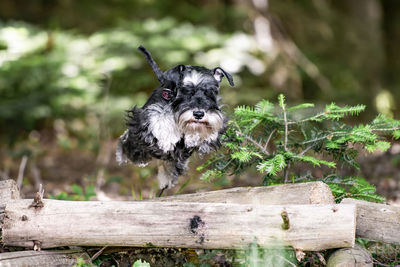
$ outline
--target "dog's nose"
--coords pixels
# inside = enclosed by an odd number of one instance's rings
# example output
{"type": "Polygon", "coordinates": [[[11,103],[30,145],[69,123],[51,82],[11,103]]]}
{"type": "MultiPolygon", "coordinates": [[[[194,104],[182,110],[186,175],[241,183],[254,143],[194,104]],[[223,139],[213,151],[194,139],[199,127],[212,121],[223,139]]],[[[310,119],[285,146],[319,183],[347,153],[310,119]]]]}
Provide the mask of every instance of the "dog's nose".
{"type": "Polygon", "coordinates": [[[201,120],[204,116],[204,112],[202,111],[195,111],[194,110],[193,115],[196,120],[201,120]]]}

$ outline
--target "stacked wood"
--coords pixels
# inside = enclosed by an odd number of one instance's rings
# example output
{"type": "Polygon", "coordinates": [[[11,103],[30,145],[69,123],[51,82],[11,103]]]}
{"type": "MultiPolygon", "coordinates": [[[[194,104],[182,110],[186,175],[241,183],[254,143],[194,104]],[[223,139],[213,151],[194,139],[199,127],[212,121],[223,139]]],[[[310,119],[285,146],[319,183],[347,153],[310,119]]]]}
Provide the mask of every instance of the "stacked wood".
{"type": "Polygon", "coordinates": [[[356,204],[357,210],[357,217],[356,236],[362,238],[378,241],[396,244],[400,244],[400,207],[383,204],[373,203],[365,201],[352,199],[345,199],[340,203],[347,204],[356,204]]]}
{"type": "Polygon", "coordinates": [[[137,246],[141,247],[150,246],[200,248],[209,249],[224,249],[241,248],[254,241],[262,246],[278,245],[288,245],[300,250],[315,251],[333,248],[353,246],[355,233],[355,204],[339,205],[273,205],[213,203],[163,202],[140,201],[136,202],[110,202],[90,201],[84,202],[49,200],[43,200],[43,208],[32,207],[32,200],[16,200],[6,205],[6,216],[3,222],[3,244],[13,246],[31,247],[35,245],[44,248],[63,246],[137,246]]]}
{"type": "Polygon", "coordinates": [[[85,263],[90,264],[91,263],[90,258],[87,253],[77,250],[61,250],[59,251],[26,251],[12,252],[0,253],[0,266],[8,267],[21,266],[37,267],[50,266],[73,266],[77,264],[79,259],[81,264],[85,263]]]}
{"type": "Polygon", "coordinates": [[[227,203],[246,204],[269,205],[302,204],[334,204],[335,202],[331,191],[328,185],[322,182],[311,182],[307,183],[289,184],[264,187],[240,187],[222,190],[189,194],[178,195],[154,199],[154,201],[194,202],[211,203],[227,203]]]}

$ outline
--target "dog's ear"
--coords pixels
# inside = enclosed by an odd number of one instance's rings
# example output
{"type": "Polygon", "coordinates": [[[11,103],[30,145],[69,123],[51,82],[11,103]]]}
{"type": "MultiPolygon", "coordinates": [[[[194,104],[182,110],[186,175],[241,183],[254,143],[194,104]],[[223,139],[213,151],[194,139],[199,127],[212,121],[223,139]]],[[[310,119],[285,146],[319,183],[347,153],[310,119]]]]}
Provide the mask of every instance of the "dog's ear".
{"type": "Polygon", "coordinates": [[[179,65],[178,64],[177,68],[179,75],[179,82],[176,84],[179,86],[181,86],[183,82],[185,69],[186,69],[185,65],[181,65],[183,64],[179,65]]]}
{"type": "Polygon", "coordinates": [[[213,70],[214,79],[215,78],[218,82],[222,82],[221,81],[224,76],[226,77],[228,81],[231,86],[235,86],[234,85],[233,77],[227,72],[221,68],[219,67],[218,67],[213,70]]]}

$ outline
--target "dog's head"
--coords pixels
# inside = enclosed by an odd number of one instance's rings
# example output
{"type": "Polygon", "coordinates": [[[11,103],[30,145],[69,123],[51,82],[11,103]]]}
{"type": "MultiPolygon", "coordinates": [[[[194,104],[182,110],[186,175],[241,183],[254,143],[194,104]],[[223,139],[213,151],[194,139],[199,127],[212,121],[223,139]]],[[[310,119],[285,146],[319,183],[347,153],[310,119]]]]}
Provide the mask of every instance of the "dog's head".
{"type": "Polygon", "coordinates": [[[225,126],[226,119],[220,108],[219,99],[219,94],[220,84],[223,78],[226,77],[230,85],[234,85],[232,76],[221,68],[208,69],[204,67],[185,65],[179,65],[164,72],[161,71],[149,52],[143,47],[138,48],[146,57],[162,86],[156,90],[160,100],[171,108],[174,115],[174,119],[179,131],[184,138],[186,147],[200,147],[200,153],[203,145],[204,154],[208,152],[209,148],[208,144],[215,142],[219,142],[218,138],[225,126]]]}
{"type": "Polygon", "coordinates": [[[177,80],[176,85],[171,94],[172,99],[171,104],[172,109],[175,115],[175,119],[180,130],[183,134],[185,138],[185,145],[189,147],[194,147],[205,141],[210,143],[217,139],[224,127],[226,120],[220,108],[219,101],[219,94],[220,84],[224,75],[232,86],[234,85],[232,76],[221,68],[209,69],[203,67],[187,65],[181,65],[164,72],[165,81],[172,81],[171,84],[177,80]]]}

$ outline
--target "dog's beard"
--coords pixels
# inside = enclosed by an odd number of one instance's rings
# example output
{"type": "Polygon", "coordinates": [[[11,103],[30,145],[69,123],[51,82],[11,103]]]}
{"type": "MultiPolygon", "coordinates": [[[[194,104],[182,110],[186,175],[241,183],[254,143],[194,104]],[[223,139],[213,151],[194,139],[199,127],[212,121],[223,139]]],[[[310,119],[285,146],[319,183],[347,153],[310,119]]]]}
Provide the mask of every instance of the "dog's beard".
{"type": "Polygon", "coordinates": [[[197,147],[201,146],[205,142],[211,142],[217,140],[219,133],[223,126],[224,121],[222,113],[215,111],[206,111],[204,117],[200,120],[196,120],[193,116],[193,110],[188,110],[181,114],[178,119],[178,126],[181,133],[183,134],[186,147],[197,147]]]}

